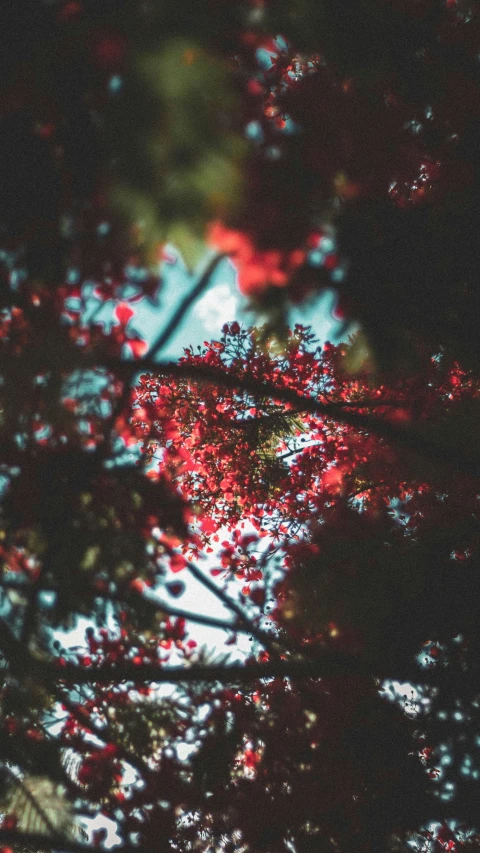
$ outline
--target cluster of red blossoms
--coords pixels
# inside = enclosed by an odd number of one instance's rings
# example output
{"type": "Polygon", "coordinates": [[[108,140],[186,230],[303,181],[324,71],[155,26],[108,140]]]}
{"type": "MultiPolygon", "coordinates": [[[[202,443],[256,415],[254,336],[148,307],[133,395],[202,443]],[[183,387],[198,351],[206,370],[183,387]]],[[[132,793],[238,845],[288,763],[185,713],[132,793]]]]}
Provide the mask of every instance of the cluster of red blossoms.
{"type": "Polygon", "coordinates": [[[253,239],[243,232],[226,227],[219,221],[210,224],[207,234],[207,238],[210,244],[220,252],[229,254],[238,272],[237,282],[240,290],[245,296],[251,296],[255,294],[269,286],[284,288],[289,284],[296,270],[305,262],[306,252],[300,249],[286,253],[279,250],[261,250],[256,247],[253,239]]]}

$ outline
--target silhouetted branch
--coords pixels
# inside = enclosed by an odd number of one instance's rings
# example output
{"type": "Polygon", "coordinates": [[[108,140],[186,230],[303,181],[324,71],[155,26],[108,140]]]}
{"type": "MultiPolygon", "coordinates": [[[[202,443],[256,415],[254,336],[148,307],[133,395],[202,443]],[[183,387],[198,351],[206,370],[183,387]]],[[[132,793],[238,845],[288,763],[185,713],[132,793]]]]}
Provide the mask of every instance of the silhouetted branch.
{"type": "Polygon", "coordinates": [[[209,285],[213,274],[222,260],[229,256],[224,253],[214,256],[207,266],[205,270],[191,291],[184,297],[165,328],[156,341],[151,346],[148,353],[148,358],[153,359],[166,345],[177,330],[180,323],[193,303],[199,298],[209,285]]]}
{"type": "MultiPolygon", "coordinates": [[[[219,264],[228,255],[224,254],[218,254],[212,259],[194,287],[181,302],[164,330],[150,348],[147,358],[153,361],[155,357],[164,347],[172,337],[189,308],[208,286],[215,270],[219,264]]],[[[130,390],[130,383],[126,380],[120,396],[112,407],[112,411],[105,425],[105,440],[97,449],[98,456],[104,459],[108,446],[108,441],[117,417],[127,403],[130,390]]]]}
{"type": "MultiPolygon", "coordinates": [[[[191,622],[200,624],[217,629],[238,633],[251,633],[250,627],[242,626],[236,622],[220,619],[216,617],[185,610],[162,600],[146,598],[139,593],[131,592],[127,595],[116,593],[102,592],[95,589],[95,597],[118,603],[124,602],[132,607],[136,607],[135,598],[137,603],[147,607],[154,613],[164,613],[169,616],[183,618],[191,622]]],[[[28,593],[32,587],[32,583],[25,583],[10,579],[0,578],[0,589],[12,589],[19,592],[28,593]]],[[[41,590],[47,592],[58,592],[58,588],[48,584],[41,585],[41,590]]]]}
{"type": "MultiPolygon", "coordinates": [[[[198,581],[207,589],[233,613],[236,615],[239,624],[243,626],[245,630],[258,640],[262,646],[275,654],[278,653],[278,649],[272,636],[257,627],[252,621],[243,608],[220,588],[191,561],[186,560],[186,567],[192,576],[198,581]]],[[[173,555],[174,551],[166,546],[164,546],[167,553],[173,555]]]]}
{"type": "Polygon", "coordinates": [[[463,672],[446,669],[417,668],[414,664],[402,667],[392,666],[375,666],[359,657],[335,652],[323,652],[316,659],[276,659],[265,663],[255,662],[208,665],[191,663],[179,666],[164,666],[160,664],[136,664],[126,661],[113,665],[105,663],[97,667],[86,667],[68,663],[47,663],[31,658],[27,674],[45,682],[50,689],[51,681],[72,684],[110,684],[129,682],[133,684],[156,683],[189,683],[218,681],[223,684],[236,683],[248,683],[264,678],[291,678],[296,679],[330,677],[342,677],[348,675],[361,675],[381,680],[390,679],[418,684],[436,685],[448,680],[449,684],[464,684],[467,679],[478,679],[478,671],[463,672]]]}
{"type": "MultiPolygon", "coordinates": [[[[126,376],[143,371],[212,384],[222,387],[247,391],[253,395],[270,397],[279,402],[288,404],[296,411],[326,416],[362,432],[367,432],[432,461],[440,463],[445,467],[456,469],[472,476],[480,476],[480,462],[457,447],[446,447],[435,443],[411,428],[398,425],[371,415],[351,410],[352,406],[351,400],[347,406],[340,402],[323,403],[314,397],[305,396],[289,388],[281,388],[273,383],[247,375],[240,376],[228,371],[202,365],[155,362],[147,358],[132,362],[110,360],[104,365],[110,369],[126,376]]],[[[362,410],[366,407],[365,403],[358,402],[357,408],[362,410]]]]}

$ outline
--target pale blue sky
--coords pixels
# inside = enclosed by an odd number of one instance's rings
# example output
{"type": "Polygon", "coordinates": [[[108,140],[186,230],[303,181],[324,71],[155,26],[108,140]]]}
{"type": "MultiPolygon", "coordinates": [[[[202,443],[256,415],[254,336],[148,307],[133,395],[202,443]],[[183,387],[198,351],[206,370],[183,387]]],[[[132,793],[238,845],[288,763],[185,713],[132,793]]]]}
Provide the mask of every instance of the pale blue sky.
{"type": "MultiPolygon", "coordinates": [[[[261,323],[262,318],[246,310],[247,302],[237,289],[235,268],[226,258],[216,269],[209,286],[204,294],[190,309],[158,358],[175,360],[183,354],[183,349],[188,346],[202,346],[204,341],[218,338],[224,323],[235,320],[247,326],[261,323]]],[[[172,264],[164,263],[162,271],[163,284],[157,305],[153,305],[145,299],[132,306],[136,311],[130,325],[151,345],[166,325],[183,297],[194,287],[195,283],[212,256],[208,253],[194,275],[189,275],[180,257],[172,264]]],[[[335,302],[334,291],[328,290],[323,295],[290,310],[289,323],[292,328],[295,323],[311,325],[321,341],[334,338],[340,326],[331,313],[335,302]]],[[[112,305],[107,302],[97,316],[97,321],[103,321],[108,325],[112,320],[112,305]]]]}

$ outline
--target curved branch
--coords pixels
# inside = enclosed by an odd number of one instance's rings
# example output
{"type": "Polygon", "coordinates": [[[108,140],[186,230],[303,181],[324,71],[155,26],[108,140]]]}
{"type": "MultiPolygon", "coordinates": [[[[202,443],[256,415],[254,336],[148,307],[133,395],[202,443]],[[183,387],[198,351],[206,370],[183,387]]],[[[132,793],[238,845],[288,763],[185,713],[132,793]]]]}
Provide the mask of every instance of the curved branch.
{"type": "MultiPolygon", "coordinates": [[[[192,576],[202,584],[207,589],[233,613],[236,615],[239,624],[243,626],[247,632],[260,642],[262,646],[274,654],[278,654],[278,649],[271,635],[258,628],[251,620],[242,607],[221,589],[192,562],[186,560],[186,567],[192,576]]],[[[173,556],[174,550],[164,545],[166,552],[173,556]]]]}
{"type": "Polygon", "coordinates": [[[132,593],[127,596],[123,596],[120,594],[104,594],[102,597],[112,601],[123,602],[135,608],[135,598],[139,605],[145,606],[157,613],[162,612],[170,616],[184,619],[188,621],[225,631],[239,633],[251,633],[251,626],[239,626],[236,622],[220,619],[214,616],[204,615],[186,610],[171,605],[163,601],[151,599],[147,598],[140,593],[132,593]]]}
{"type": "Polygon", "coordinates": [[[399,667],[393,664],[391,668],[377,665],[356,655],[324,650],[317,658],[302,658],[297,655],[288,659],[278,657],[266,663],[252,661],[213,665],[195,664],[164,667],[160,664],[135,664],[130,661],[114,664],[103,664],[97,667],[87,667],[61,662],[46,662],[35,657],[9,632],[7,626],[0,620],[1,637],[0,646],[13,666],[13,675],[33,677],[43,682],[48,688],[58,695],[60,681],[66,684],[110,684],[128,681],[134,683],[190,683],[210,681],[219,681],[223,684],[232,683],[247,683],[261,679],[281,677],[298,679],[358,675],[380,679],[393,679],[415,683],[437,685],[446,681],[451,685],[464,685],[466,677],[478,681],[479,667],[475,667],[468,671],[436,668],[426,669],[414,664],[399,667]],[[4,632],[10,633],[10,642],[6,647],[3,637],[4,632]]]}
{"type": "MultiPolygon", "coordinates": [[[[170,362],[156,362],[147,358],[132,362],[117,360],[109,360],[104,364],[107,368],[127,376],[144,371],[202,382],[233,389],[245,390],[253,395],[266,396],[291,406],[295,411],[327,416],[359,431],[373,434],[402,448],[428,459],[472,476],[480,476],[480,461],[457,448],[447,448],[432,441],[409,427],[403,427],[360,411],[352,411],[352,402],[346,406],[339,402],[324,403],[315,398],[302,395],[290,388],[281,388],[271,382],[263,380],[247,374],[237,375],[228,371],[197,364],[178,364],[170,362]]],[[[360,410],[365,409],[366,405],[359,402],[356,407],[360,410]]]]}

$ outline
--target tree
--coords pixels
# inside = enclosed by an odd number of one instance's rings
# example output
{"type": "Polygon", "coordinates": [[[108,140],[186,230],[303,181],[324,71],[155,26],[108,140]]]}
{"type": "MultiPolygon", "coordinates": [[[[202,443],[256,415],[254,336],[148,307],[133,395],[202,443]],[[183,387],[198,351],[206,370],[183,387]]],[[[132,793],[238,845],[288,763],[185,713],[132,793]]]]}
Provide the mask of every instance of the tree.
{"type": "MultiPolygon", "coordinates": [[[[0,650],[4,660],[0,702],[0,754],[5,813],[0,831],[3,848],[85,850],[77,818],[103,812],[117,823],[122,850],[341,851],[478,849],[479,558],[477,433],[480,388],[476,310],[478,171],[478,9],[474,3],[365,0],[361,3],[251,2],[35,2],[20,0],[2,12],[1,168],[0,440],[2,453],[0,650]],[[221,338],[171,364],[157,360],[175,328],[227,255],[235,263],[240,289],[269,317],[265,327],[248,330],[227,322],[221,338]],[[306,326],[287,329],[287,304],[313,296],[333,280],[348,318],[361,321],[361,332],[348,344],[320,345],[306,326]],[[169,261],[167,242],[176,244],[192,274],[192,289],[148,351],[134,312],[140,298],[159,304],[158,260],[169,261]],[[197,647],[193,635],[196,621],[224,631],[233,652],[240,633],[252,639],[246,662],[197,647]],[[229,617],[185,611],[180,597],[189,574],[217,598],[229,617]],[[74,626],[81,615],[89,619],[83,647],[62,648],[55,631],[74,626]],[[114,308],[110,332],[99,320],[99,306],[114,308]],[[392,684],[410,684],[402,703],[392,684]]],[[[99,830],[92,846],[102,850],[106,834],[99,830]]]]}
{"type": "MultiPolygon", "coordinates": [[[[460,425],[478,399],[479,384],[446,359],[431,359],[429,374],[379,385],[370,373],[351,375],[342,368],[348,346],[318,348],[307,330],[297,327],[284,350],[261,345],[261,333],[243,331],[234,323],[226,326],[221,340],[167,368],[169,385],[155,374],[143,373],[115,427],[125,446],[140,438],[144,453],[141,467],[105,469],[102,458],[70,447],[62,451],[53,433],[38,440],[21,472],[12,474],[4,504],[4,587],[11,606],[2,628],[2,648],[10,666],[3,692],[4,756],[30,775],[47,770],[82,809],[97,807],[117,819],[125,842],[189,850],[196,845],[275,850],[288,843],[298,849],[388,849],[436,817],[455,816],[474,830],[477,792],[475,773],[462,777],[476,723],[478,688],[478,568],[477,475],[445,468],[444,455],[461,469],[467,457],[454,457],[460,425]],[[207,662],[189,638],[189,616],[163,600],[182,591],[174,573],[182,571],[201,579],[231,611],[231,621],[202,617],[234,634],[246,630],[261,648],[244,664],[207,662]],[[65,652],[53,647],[51,629],[73,612],[89,614],[100,626],[109,602],[119,628],[88,628],[85,650],[65,652]],[[424,684],[430,710],[412,720],[381,696],[385,677],[424,684]],[[438,750],[446,741],[456,756],[452,777],[463,793],[448,809],[438,798],[438,750]],[[224,536],[218,558],[223,585],[218,587],[194,562],[220,535],[224,536]],[[52,740],[46,720],[57,702],[65,713],[61,733],[52,740]],[[178,684],[171,698],[156,699],[154,682],[178,684]],[[180,762],[174,747],[186,740],[195,746],[191,760],[180,762]],[[143,785],[122,786],[129,765],[143,785]],[[234,578],[243,580],[242,604],[235,595],[234,578]],[[257,531],[242,533],[239,523],[248,518],[257,531]],[[466,719],[456,732],[447,715],[466,719]],[[148,597],[162,585],[162,604],[148,597]],[[423,646],[426,667],[414,663],[423,646]],[[48,590],[56,596],[53,604],[42,603],[48,590]]],[[[69,402],[71,433],[79,424],[69,402]]],[[[119,362],[117,368],[138,369],[138,363],[119,362]]]]}

